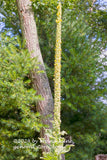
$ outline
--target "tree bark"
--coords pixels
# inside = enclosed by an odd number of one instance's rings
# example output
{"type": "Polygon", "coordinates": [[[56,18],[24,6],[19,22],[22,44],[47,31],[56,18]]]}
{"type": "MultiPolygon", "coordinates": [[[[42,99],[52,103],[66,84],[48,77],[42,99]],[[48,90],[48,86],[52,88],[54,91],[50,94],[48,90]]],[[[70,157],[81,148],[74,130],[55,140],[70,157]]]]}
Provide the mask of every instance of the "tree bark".
{"type": "MultiPolygon", "coordinates": [[[[46,117],[50,114],[54,115],[53,114],[53,107],[54,109],[52,94],[51,95],[51,90],[50,88],[48,79],[46,74],[44,65],[40,49],[38,40],[36,24],[34,18],[34,14],[32,10],[31,1],[29,0],[16,0],[17,4],[20,21],[22,30],[23,37],[26,41],[26,46],[31,54],[31,57],[37,57],[38,62],[40,62],[39,67],[39,69],[44,71],[44,73],[36,73],[36,72],[31,74],[33,85],[34,89],[37,90],[37,94],[42,96],[45,99],[43,100],[38,102],[37,105],[37,110],[43,117],[43,124],[49,125],[49,128],[52,128],[52,124],[51,122],[52,118],[46,117]]],[[[47,137],[46,136],[44,131],[42,128],[41,133],[41,137],[45,137],[47,139],[47,143],[49,142],[49,138],[47,137]]]]}
{"type": "Polygon", "coordinates": [[[95,156],[95,160],[107,160],[107,154],[100,154],[95,156]]]}
{"type": "MultiPolygon", "coordinates": [[[[37,105],[37,110],[43,117],[42,121],[44,125],[49,125],[50,130],[52,128],[52,124],[51,121],[53,118],[54,113],[53,112],[54,107],[53,100],[50,87],[49,84],[49,82],[46,74],[44,65],[43,60],[40,49],[37,32],[36,24],[34,18],[34,14],[32,9],[31,2],[30,0],[16,0],[21,26],[23,37],[26,41],[26,46],[31,54],[31,57],[37,57],[38,62],[40,62],[39,67],[39,69],[44,71],[44,73],[39,73],[38,75],[35,71],[35,73],[31,73],[33,85],[34,89],[37,90],[37,94],[42,96],[45,99],[43,100],[38,102],[37,105]],[[46,117],[51,114],[52,116],[52,118],[46,117]]],[[[46,142],[49,143],[49,137],[46,136],[45,133],[44,129],[41,129],[41,131],[40,136],[46,139],[46,142]]],[[[44,146],[43,151],[46,152],[48,151],[47,147],[44,146]]],[[[65,160],[64,155],[62,155],[62,160],[65,160]]]]}

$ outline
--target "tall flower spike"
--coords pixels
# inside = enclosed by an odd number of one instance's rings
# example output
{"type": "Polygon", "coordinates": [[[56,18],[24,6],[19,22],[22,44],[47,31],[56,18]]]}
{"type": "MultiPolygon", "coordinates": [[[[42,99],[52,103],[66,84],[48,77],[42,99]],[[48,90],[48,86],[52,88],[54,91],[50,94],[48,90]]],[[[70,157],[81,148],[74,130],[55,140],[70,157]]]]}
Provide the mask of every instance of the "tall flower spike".
{"type": "Polygon", "coordinates": [[[57,8],[58,12],[57,10],[57,17],[56,24],[57,22],[56,37],[56,41],[55,56],[55,61],[54,66],[55,64],[54,80],[54,117],[55,129],[58,134],[60,131],[60,122],[61,124],[60,116],[61,100],[60,101],[61,93],[61,73],[60,75],[61,69],[61,20],[62,22],[61,17],[61,2],[59,1],[57,8]]]}

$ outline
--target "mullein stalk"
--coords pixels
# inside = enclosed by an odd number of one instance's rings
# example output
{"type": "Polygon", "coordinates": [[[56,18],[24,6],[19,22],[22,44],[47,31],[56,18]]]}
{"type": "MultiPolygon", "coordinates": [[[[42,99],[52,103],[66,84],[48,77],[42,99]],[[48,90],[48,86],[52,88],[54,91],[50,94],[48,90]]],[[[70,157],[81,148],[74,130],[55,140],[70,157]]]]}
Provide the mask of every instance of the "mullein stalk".
{"type": "Polygon", "coordinates": [[[61,17],[61,3],[59,0],[59,3],[57,7],[57,17],[56,24],[57,22],[56,37],[56,41],[55,56],[55,61],[54,66],[55,64],[54,79],[54,118],[55,130],[56,134],[58,133],[59,135],[60,131],[60,127],[61,121],[60,115],[61,105],[61,20],[62,22],[61,17]]]}

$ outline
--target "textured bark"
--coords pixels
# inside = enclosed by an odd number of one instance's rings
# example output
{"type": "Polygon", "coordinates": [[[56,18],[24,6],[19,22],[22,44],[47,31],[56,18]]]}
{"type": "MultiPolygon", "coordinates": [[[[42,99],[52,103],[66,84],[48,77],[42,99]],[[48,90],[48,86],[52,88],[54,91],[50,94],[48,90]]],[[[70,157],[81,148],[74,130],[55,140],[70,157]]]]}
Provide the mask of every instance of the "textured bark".
{"type": "Polygon", "coordinates": [[[95,160],[107,160],[107,154],[103,155],[105,154],[100,154],[95,156],[95,160]]]}
{"type": "MultiPolygon", "coordinates": [[[[43,96],[44,100],[38,102],[37,105],[37,111],[40,112],[43,117],[43,120],[42,120],[44,124],[49,125],[49,128],[52,128],[52,123],[49,121],[52,120],[48,117],[49,118],[45,118],[50,114],[54,115],[53,114],[53,108],[54,108],[52,95],[51,92],[48,79],[46,74],[44,65],[40,49],[38,40],[36,24],[34,18],[34,14],[32,10],[31,1],[29,0],[16,0],[19,14],[19,18],[20,18],[21,25],[23,37],[26,41],[26,46],[31,54],[31,57],[37,57],[38,62],[40,62],[39,68],[45,72],[37,74],[36,72],[31,74],[32,78],[33,86],[36,91],[37,89],[37,94],[42,95],[42,98],[43,96]]],[[[41,137],[45,137],[47,139],[47,143],[49,143],[49,139],[50,138],[46,137],[44,130],[42,128],[41,133],[41,137]]],[[[44,152],[45,150],[47,148],[44,148],[44,152]]]]}

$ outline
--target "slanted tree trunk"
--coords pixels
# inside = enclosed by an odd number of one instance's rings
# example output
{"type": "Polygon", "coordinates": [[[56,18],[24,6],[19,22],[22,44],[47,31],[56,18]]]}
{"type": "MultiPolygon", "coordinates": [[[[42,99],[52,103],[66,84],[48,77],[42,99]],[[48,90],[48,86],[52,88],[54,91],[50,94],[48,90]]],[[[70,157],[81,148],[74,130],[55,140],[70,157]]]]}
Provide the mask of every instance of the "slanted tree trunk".
{"type": "MultiPolygon", "coordinates": [[[[34,14],[32,10],[31,1],[29,0],[16,0],[17,4],[20,21],[22,30],[23,37],[26,41],[26,46],[31,54],[31,57],[37,57],[38,62],[40,62],[39,69],[44,71],[44,73],[41,73],[37,74],[36,72],[31,74],[33,85],[34,89],[37,90],[37,94],[42,95],[42,98],[43,96],[44,100],[38,102],[37,105],[37,111],[40,112],[43,117],[43,124],[49,125],[49,128],[52,128],[52,123],[49,121],[51,120],[49,117],[47,118],[46,119],[47,115],[52,114],[53,116],[53,108],[54,108],[52,95],[51,92],[48,79],[46,74],[44,65],[40,49],[38,40],[36,24],[34,18],[34,14]]],[[[49,140],[48,137],[45,137],[46,136],[43,129],[41,131],[41,137],[44,137],[47,139],[47,144],[49,140]]],[[[46,147],[44,150],[45,151],[46,147]]]]}
{"type": "MultiPolygon", "coordinates": [[[[49,125],[49,128],[52,128],[52,124],[51,121],[53,118],[46,117],[51,114],[53,116],[54,113],[53,112],[54,107],[53,100],[50,87],[49,84],[49,82],[46,74],[44,65],[40,49],[38,39],[36,24],[34,18],[34,14],[32,10],[31,1],[29,0],[16,0],[19,15],[22,31],[23,37],[26,41],[26,46],[31,54],[31,57],[37,57],[38,62],[40,62],[39,68],[45,72],[37,74],[36,72],[31,74],[32,78],[33,86],[36,91],[37,89],[37,93],[43,97],[45,99],[43,100],[38,102],[37,105],[37,110],[43,117],[42,121],[43,123],[44,124],[49,125]]],[[[49,137],[46,136],[43,128],[40,135],[46,139],[47,143],[49,143],[49,137]]],[[[47,147],[44,147],[43,150],[44,152],[48,152],[47,147]]],[[[64,155],[62,155],[62,160],[65,160],[64,155]]]]}

